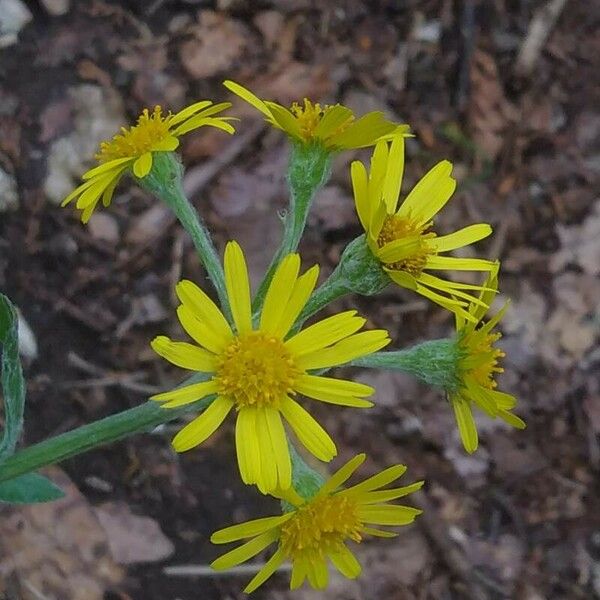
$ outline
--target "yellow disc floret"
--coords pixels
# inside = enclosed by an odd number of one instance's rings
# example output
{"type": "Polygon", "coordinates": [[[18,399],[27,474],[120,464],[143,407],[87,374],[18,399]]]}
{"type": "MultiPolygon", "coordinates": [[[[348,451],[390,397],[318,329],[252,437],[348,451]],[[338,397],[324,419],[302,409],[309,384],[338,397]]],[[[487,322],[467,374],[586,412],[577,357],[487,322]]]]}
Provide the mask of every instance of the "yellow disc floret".
{"type": "Polygon", "coordinates": [[[235,338],[222,354],[214,378],[218,384],[221,395],[234,401],[238,409],[245,407],[278,407],[281,400],[293,391],[295,383],[300,373],[291,354],[279,338],[256,330],[242,336],[235,338]]]}
{"type": "Polygon", "coordinates": [[[323,557],[336,552],[349,539],[359,543],[362,539],[361,534],[362,523],[358,516],[358,505],[353,499],[342,496],[326,496],[312,501],[298,508],[293,516],[281,526],[281,546],[284,554],[293,560],[308,555],[323,557]]]}
{"type": "Polygon", "coordinates": [[[379,248],[383,248],[387,244],[398,240],[418,238],[418,244],[416,249],[413,254],[399,261],[384,265],[389,269],[404,271],[409,273],[415,277],[419,276],[423,270],[426,264],[428,256],[435,253],[426,241],[436,237],[436,233],[428,231],[434,224],[430,221],[421,225],[409,218],[402,216],[393,214],[386,216],[380,232],[377,238],[377,244],[379,248]]]}
{"type": "Polygon", "coordinates": [[[137,124],[128,128],[121,128],[121,133],[114,136],[112,140],[101,143],[99,153],[95,156],[99,162],[103,163],[120,158],[140,156],[146,152],[151,151],[157,143],[172,135],[169,129],[170,114],[163,116],[161,107],[157,105],[151,114],[146,108],[138,119],[137,124]]]}
{"type": "Polygon", "coordinates": [[[468,374],[475,382],[478,385],[488,389],[493,389],[497,387],[497,383],[494,378],[496,373],[500,373],[505,370],[499,366],[499,360],[505,356],[505,352],[499,349],[494,347],[494,343],[501,338],[501,332],[488,333],[483,330],[476,330],[465,334],[460,338],[459,345],[463,352],[463,358],[460,360],[459,367],[462,372],[468,374]]]}
{"type": "MultiPolygon", "coordinates": [[[[303,105],[294,102],[290,109],[291,113],[295,116],[298,122],[301,137],[305,141],[312,141],[316,136],[316,130],[324,116],[334,108],[334,106],[327,106],[323,107],[318,103],[313,103],[305,97],[303,105]]],[[[328,132],[328,137],[334,137],[342,133],[354,120],[353,114],[351,115],[335,129],[328,132]]]]}

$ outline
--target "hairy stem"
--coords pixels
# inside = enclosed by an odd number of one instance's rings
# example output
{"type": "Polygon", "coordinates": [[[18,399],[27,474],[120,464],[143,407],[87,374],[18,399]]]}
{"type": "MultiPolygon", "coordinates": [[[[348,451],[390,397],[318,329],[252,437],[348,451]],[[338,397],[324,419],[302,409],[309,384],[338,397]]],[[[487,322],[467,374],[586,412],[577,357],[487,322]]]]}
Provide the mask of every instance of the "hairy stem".
{"type": "Polygon", "coordinates": [[[169,152],[155,152],[153,158],[153,167],[151,171],[146,177],[137,180],[140,186],[154,195],[169,206],[183,227],[190,236],[198,254],[217,293],[220,304],[226,316],[231,321],[229,303],[222,264],[215,248],[208,230],[195,209],[187,198],[183,189],[183,168],[176,154],[169,152]]]}
{"type": "Polygon", "coordinates": [[[253,303],[253,312],[258,312],[262,307],[266,293],[276,270],[282,259],[288,254],[296,251],[305,228],[308,216],[315,194],[326,182],[330,176],[331,160],[330,153],[318,144],[301,144],[297,143],[293,147],[289,165],[287,178],[290,194],[289,207],[285,217],[282,241],[272,260],[255,296],[253,303]]]}

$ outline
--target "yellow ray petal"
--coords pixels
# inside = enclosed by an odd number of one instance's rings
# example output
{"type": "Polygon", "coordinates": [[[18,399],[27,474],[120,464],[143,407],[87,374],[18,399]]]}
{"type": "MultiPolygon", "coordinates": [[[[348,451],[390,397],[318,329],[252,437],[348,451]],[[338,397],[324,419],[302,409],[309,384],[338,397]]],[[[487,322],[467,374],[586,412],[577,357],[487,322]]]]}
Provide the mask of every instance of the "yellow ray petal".
{"type": "Polygon", "coordinates": [[[365,231],[369,231],[370,217],[370,208],[368,190],[368,178],[365,166],[359,161],[353,161],[351,165],[351,177],[356,210],[360,221],[365,231]]]}
{"type": "Polygon", "coordinates": [[[301,443],[315,456],[321,460],[328,462],[337,454],[337,449],[332,439],[327,433],[307,411],[291,398],[287,397],[281,402],[281,412],[291,426],[301,443]]]}
{"type": "Polygon", "coordinates": [[[219,530],[213,533],[210,540],[213,544],[221,544],[228,543],[257,536],[267,531],[278,527],[292,517],[293,513],[290,512],[283,515],[270,517],[259,518],[219,530]]]}
{"type": "Polygon", "coordinates": [[[297,356],[308,354],[335,343],[359,330],[366,321],[364,318],[356,316],[356,311],[346,311],[320,321],[308,327],[292,337],[285,342],[286,348],[297,356]]]}
{"type": "Polygon", "coordinates": [[[435,248],[437,252],[445,252],[469,245],[487,237],[492,233],[492,227],[488,224],[481,223],[468,226],[461,229],[451,234],[434,238],[428,241],[428,245],[435,248]]]}
{"type": "Polygon", "coordinates": [[[399,478],[406,472],[407,468],[405,465],[397,464],[399,465],[394,465],[374,475],[355,485],[344,490],[340,493],[344,495],[357,496],[385,486],[399,478]]]}
{"type": "Polygon", "coordinates": [[[180,136],[203,126],[210,126],[224,131],[230,134],[236,133],[234,127],[227,122],[231,118],[223,117],[218,117],[214,118],[197,115],[184,122],[180,125],[172,132],[174,136],[180,136]]]}
{"type": "Polygon", "coordinates": [[[290,254],[285,256],[277,268],[268,289],[263,306],[260,322],[260,330],[272,333],[277,331],[279,323],[292,293],[297,280],[300,266],[300,256],[297,254],[290,254]]]}
{"type": "Polygon", "coordinates": [[[160,402],[167,402],[171,403],[176,401],[182,404],[190,403],[203,398],[211,394],[216,392],[217,386],[217,381],[211,380],[180,387],[172,390],[154,395],[149,399],[160,402]]]}
{"type": "Polygon", "coordinates": [[[224,264],[226,286],[233,317],[239,335],[246,333],[252,330],[250,290],[250,285],[246,263],[242,250],[237,242],[232,241],[227,244],[225,251],[224,264]]]}
{"type": "Polygon", "coordinates": [[[360,501],[361,505],[384,503],[403,497],[421,489],[424,484],[424,481],[419,481],[407,486],[385,490],[367,492],[361,495],[360,501]]]}
{"type": "Polygon", "coordinates": [[[264,102],[246,88],[230,80],[225,80],[223,85],[232,92],[253,106],[261,112],[268,118],[272,118],[272,113],[264,102]]]}
{"type": "Polygon", "coordinates": [[[278,486],[283,490],[287,490],[291,485],[291,463],[287,439],[279,411],[271,408],[265,408],[265,416],[272,445],[277,472],[278,486]]]}
{"type": "Polygon", "coordinates": [[[336,147],[341,149],[360,148],[372,145],[382,136],[393,131],[397,126],[393,123],[386,120],[382,112],[370,112],[360,118],[353,123],[338,136],[336,136],[334,142],[336,147]]]}
{"type": "Polygon", "coordinates": [[[196,113],[205,108],[211,106],[212,102],[207,100],[203,100],[186,107],[180,111],[170,117],[168,121],[170,127],[177,124],[182,122],[196,113]]]}
{"type": "Polygon", "coordinates": [[[482,271],[489,271],[495,268],[495,262],[483,259],[465,258],[460,258],[444,256],[428,256],[425,268],[427,269],[446,270],[459,270],[482,271]]]}
{"type": "Polygon", "coordinates": [[[420,236],[412,236],[405,238],[395,240],[386,244],[379,249],[377,253],[377,257],[381,262],[391,264],[405,259],[416,254],[420,250],[421,240],[420,236]]]}
{"type": "Polygon", "coordinates": [[[176,287],[176,293],[179,299],[192,313],[196,313],[197,318],[214,331],[215,335],[225,338],[227,342],[234,336],[230,327],[222,313],[215,303],[209,298],[203,290],[190,280],[181,280],[176,287]]]}
{"type": "Polygon", "coordinates": [[[420,225],[427,222],[440,211],[452,195],[456,187],[456,182],[450,175],[453,166],[449,161],[445,160],[440,162],[427,172],[416,185],[399,208],[398,214],[402,216],[409,216],[420,225]]]}
{"type": "Polygon", "coordinates": [[[256,483],[260,477],[260,452],[257,439],[256,424],[256,410],[251,408],[242,408],[238,414],[235,431],[236,449],[241,478],[244,483],[249,484],[256,483]]]}
{"type": "Polygon", "coordinates": [[[324,558],[314,554],[309,557],[307,561],[306,568],[307,575],[310,585],[315,589],[322,590],[327,587],[328,579],[328,574],[327,565],[324,558]]]}
{"type": "Polygon", "coordinates": [[[234,403],[222,397],[218,397],[197,417],[190,423],[183,428],[175,437],[172,442],[173,448],[178,452],[183,452],[191,449],[205,441],[221,424],[229,413],[234,403]]]}
{"type": "Polygon", "coordinates": [[[391,143],[386,173],[383,188],[383,197],[388,214],[392,214],[396,212],[399,198],[404,168],[404,136],[396,136],[391,143]]]}
{"type": "Polygon", "coordinates": [[[319,273],[319,269],[318,265],[314,265],[298,278],[295,284],[287,304],[274,334],[282,338],[286,336],[298,318],[315,288],[319,273]]]}
{"type": "Polygon", "coordinates": [[[370,527],[365,527],[361,528],[363,532],[369,535],[382,538],[394,538],[398,536],[398,533],[390,532],[370,527]]]}
{"type": "Polygon", "coordinates": [[[299,380],[294,387],[296,391],[311,398],[332,404],[362,408],[367,408],[373,406],[372,402],[363,399],[364,396],[369,396],[375,391],[371,387],[359,383],[318,376],[304,375],[299,380]]]}
{"type": "Polygon", "coordinates": [[[156,143],[152,147],[152,151],[155,152],[159,151],[163,151],[167,152],[176,150],[180,143],[176,136],[170,136],[163,139],[156,143]]]}
{"type": "Polygon", "coordinates": [[[317,497],[322,497],[334,492],[346,482],[352,475],[364,462],[367,456],[363,453],[351,459],[330,477],[320,489],[316,496],[317,497]]]}
{"type": "Polygon", "coordinates": [[[450,399],[453,407],[462,442],[465,449],[468,453],[474,453],[478,446],[478,436],[476,426],[473,417],[471,409],[467,401],[459,396],[452,396],[450,399]]]}
{"type": "Polygon", "coordinates": [[[223,555],[211,563],[211,567],[216,570],[224,570],[230,568],[246,561],[255,556],[275,541],[278,535],[277,531],[272,530],[266,532],[237,548],[223,555]]]}
{"type": "Polygon", "coordinates": [[[167,336],[158,336],[151,341],[151,346],[155,352],[173,364],[182,368],[198,371],[207,372],[213,372],[216,367],[216,357],[211,353],[203,349],[188,343],[171,341],[167,336]]]}
{"type": "Polygon", "coordinates": [[[180,305],[177,309],[177,316],[184,330],[200,345],[217,354],[223,351],[227,346],[231,340],[232,336],[225,337],[218,334],[204,321],[200,321],[188,307],[188,305],[180,305]]]}
{"type": "Polygon", "coordinates": [[[373,330],[358,333],[344,339],[331,347],[315,351],[309,354],[298,357],[297,362],[298,366],[305,370],[311,370],[325,368],[342,365],[351,361],[361,356],[365,356],[383,348],[391,341],[386,330],[373,330]]]}
{"type": "Polygon", "coordinates": [[[516,415],[512,413],[505,410],[500,410],[497,415],[508,424],[516,428],[521,430],[526,428],[526,423],[520,418],[516,415]]]}
{"type": "Polygon", "coordinates": [[[359,517],[364,523],[378,525],[385,525],[398,526],[412,523],[416,517],[422,513],[422,510],[410,507],[393,505],[368,505],[359,507],[358,512],[359,517]]]}
{"type": "Polygon", "coordinates": [[[322,139],[325,139],[335,132],[346,123],[353,118],[353,114],[352,110],[344,106],[339,105],[335,105],[328,108],[315,129],[315,137],[322,139]]]}
{"type": "Polygon", "coordinates": [[[141,179],[148,175],[152,167],[153,161],[152,152],[146,152],[136,159],[133,165],[133,172],[135,176],[141,179]]]}
{"type": "Polygon", "coordinates": [[[341,574],[350,579],[354,579],[359,576],[361,572],[361,568],[360,564],[354,555],[343,543],[338,549],[337,552],[328,554],[331,561],[341,574]]]}
{"type": "Polygon", "coordinates": [[[278,472],[276,462],[276,458],[270,435],[264,407],[256,410],[256,441],[258,442],[260,455],[260,476],[257,482],[260,491],[265,494],[270,492],[276,489],[278,484],[278,472]]]}
{"type": "Polygon", "coordinates": [[[303,584],[306,577],[307,570],[305,562],[300,558],[293,561],[291,578],[290,585],[290,589],[293,590],[297,589],[303,584]]]}
{"type": "Polygon", "coordinates": [[[135,160],[130,157],[126,157],[124,158],[120,158],[109,161],[91,169],[85,172],[82,177],[84,181],[92,179],[110,171],[116,171],[119,167],[123,167],[126,163],[130,163],[135,160]]]}
{"type": "Polygon", "coordinates": [[[266,102],[267,105],[273,117],[275,123],[289,135],[298,139],[301,139],[301,130],[297,118],[286,108],[273,102],[266,102]]]}
{"type": "Polygon", "coordinates": [[[285,555],[282,549],[280,547],[244,589],[245,593],[249,594],[256,590],[260,586],[271,577],[283,562],[285,559],[285,555]]]}

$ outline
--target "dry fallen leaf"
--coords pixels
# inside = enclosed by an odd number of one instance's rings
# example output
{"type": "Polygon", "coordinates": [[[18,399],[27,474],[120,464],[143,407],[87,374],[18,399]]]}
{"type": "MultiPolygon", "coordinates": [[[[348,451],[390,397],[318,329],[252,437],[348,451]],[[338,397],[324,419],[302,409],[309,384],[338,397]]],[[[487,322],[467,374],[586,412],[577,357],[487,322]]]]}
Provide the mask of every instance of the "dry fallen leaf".
{"type": "Polygon", "coordinates": [[[146,516],[139,516],[132,513],[128,505],[122,502],[107,502],[94,509],[100,523],[106,532],[111,553],[116,562],[123,565],[161,561],[169,557],[174,551],[174,545],[162,532],[157,522],[146,516]]]}
{"type": "Polygon", "coordinates": [[[552,258],[550,265],[553,272],[561,271],[569,263],[575,264],[591,275],[600,275],[600,200],[597,200],[593,209],[581,225],[565,226],[557,224],[557,232],[561,242],[561,248],[552,258]]]}
{"type": "Polygon", "coordinates": [[[180,56],[183,66],[192,77],[197,78],[210,77],[229,70],[244,51],[249,33],[241,22],[229,19],[225,15],[209,10],[202,10],[199,16],[199,23],[193,30],[194,37],[184,42],[180,48],[180,56]]]}
{"type": "Polygon", "coordinates": [[[491,55],[479,49],[474,52],[471,68],[471,88],[469,112],[469,119],[475,143],[485,152],[490,159],[494,159],[500,151],[504,142],[504,136],[509,123],[513,119],[515,110],[505,97],[495,60],[491,55]]]}
{"type": "Polygon", "coordinates": [[[122,581],[124,573],[111,556],[106,533],[99,523],[93,510],[65,473],[55,466],[45,472],[67,494],[63,499],[49,503],[18,507],[0,506],[0,597],[7,593],[3,586],[8,584],[19,600],[39,600],[43,598],[62,600],[97,600],[103,597],[103,593],[122,581]]]}

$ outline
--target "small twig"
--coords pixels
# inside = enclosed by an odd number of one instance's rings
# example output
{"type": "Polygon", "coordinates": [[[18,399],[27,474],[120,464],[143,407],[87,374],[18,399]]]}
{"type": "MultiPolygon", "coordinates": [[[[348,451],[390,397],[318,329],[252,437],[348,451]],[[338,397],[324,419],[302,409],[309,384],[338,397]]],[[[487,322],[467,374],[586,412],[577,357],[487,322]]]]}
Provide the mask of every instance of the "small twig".
{"type": "Polygon", "coordinates": [[[129,390],[145,394],[154,394],[158,392],[160,388],[150,385],[139,383],[138,380],[143,378],[147,375],[141,372],[135,373],[120,373],[103,369],[85,360],[73,352],[69,352],[67,359],[69,364],[88,374],[95,376],[95,378],[84,380],[79,380],[64,382],[61,387],[70,389],[96,387],[107,387],[116,385],[129,390]]]}
{"type": "Polygon", "coordinates": [[[567,0],[550,0],[536,12],[529,25],[527,33],[519,51],[514,68],[516,75],[524,77],[529,76],[533,71],[540,55],[541,51],[551,32],[557,20],[564,8],[567,0]]]}
{"type": "MultiPolygon", "coordinates": [[[[211,578],[227,576],[241,576],[254,574],[260,571],[265,565],[265,563],[241,564],[226,571],[215,571],[208,565],[176,565],[163,568],[163,573],[168,576],[185,577],[207,577],[211,578]]],[[[288,572],[292,569],[290,564],[282,564],[277,570],[277,572],[288,572]]]]}

